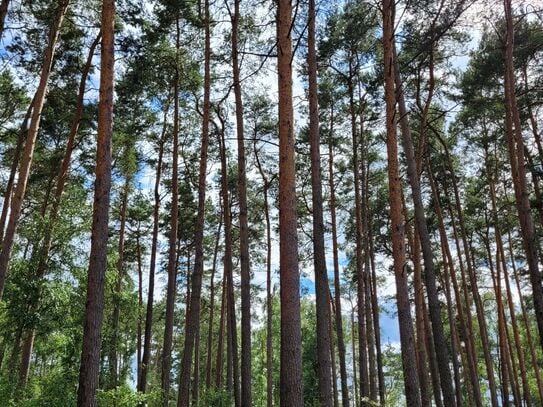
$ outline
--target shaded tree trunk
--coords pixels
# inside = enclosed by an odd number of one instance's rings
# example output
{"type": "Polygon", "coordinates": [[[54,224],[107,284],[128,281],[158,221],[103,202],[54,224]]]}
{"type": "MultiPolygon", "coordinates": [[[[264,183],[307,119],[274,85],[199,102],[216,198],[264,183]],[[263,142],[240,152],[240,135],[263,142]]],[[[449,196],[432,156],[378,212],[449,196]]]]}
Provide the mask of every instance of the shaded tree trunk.
{"type": "Polygon", "coordinates": [[[154,192],[153,221],[153,226],[151,247],[149,273],[145,327],[144,338],[141,373],[137,388],[140,392],[145,393],[147,389],[147,376],[149,369],[151,357],[151,347],[154,300],[155,273],[156,267],[158,244],[160,205],[161,200],[160,195],[160,186],[162,175],[164,144],[164,140],[167,127],[167,118],[169,107],[169,99],[164,110],[163,128],[162,133],[158,142],[158,159],[156,169],[154,192]]]}
{"type": "MultiPolygon", "coordinates": [[[[336,207],[334,171],[334,154],[332,141],[329,142],[329,177],[330,199],[330,211],[332,231],[332,245],[334,272],[334,288],[335,322],[340,369],[342,404],[343,407],[349,407],[349,396],[347,374],[345,358],[346,351],[344,339],[341,300],[341,289],[339,265],[338,243],[337,230],[336,207]]],[[[330,132],[332,137],[334,120],[332,109],[330,123],[330,132]]]]}
{"type": "Polygon", "coordinates": [[[258,170],[262,179],[263,187],[263,196],[266,231],[266,380],[267,402],[267,407],[273,407],[273,345],[272,341],[273,337],[273,305],[272,267],[272,248],[271,223],[268,197],[268,193],[271,183],[267,178],[264,172],[259,156],[257,146],[257,135],[255,130],[253,142],[253,148],[258,170]]]}
{"type": "Polygon", "coordinates": [[[238,57],[238,36],[240,12],[240,0],[234,0],[234,12],[232,16],[232,59],[237,131],[239,213],[239,220],[240,228],[239,233],[240,255],[241,293],[241,406],[252,406],[251,387],[251,314],[250,269],[248,223],[247,192],[246,166],[244,136],[243,104],[240,77],[240,69],[238,57]]]}
{"type": "Polygon", "coordinates": [[[541,272],[539,268],[539,256],[538,241],[533,222],[527,186],[522,131],[515,93],[515,82],[513,56],[514,40],[514,33],[511,0],[504,0],[504,5],[506,26],[504,58],[505,71],[504,80],[505,109],[506,115],[505,126],[509,157],[516,200],[515,200],[529,273],[532,287],[532,293],[534,305],[534,310],[538,327],[541,347],[543,348],[543,292],[541,272]]]}
{"type": "Polygon", "coordinates": [[[171,182],[172,196],[170,212],[170,222],[167,275],[165,323],[162,356],[161,377],[162,403],[164,407],[169,406],[171,365],[171,355],[173,342],[175,296],[177,289],[177,280],[176,282],[178,253],[177,247],[178,239],[179,188],[178,173],[179,145],[179,88],[180,74],[179,70],[180,56],[180,16],[176,15],[176,37],[175,68],[173,82],[174,112],[172,137],[173,141],[172,158],[172,177],[171,182]]]}
{"type": "Polygon", "coordinates": [[[316,295],[316,334],[318,339],[317,344],[317,367],[320,406],[325,407],[332,407],[331,366],[331,339],[329,333],[330,310],[329,305],[329,289],[325,254],[321,167],[319,121],[316,46],[316,19],[315,0],[309,0],[308,21],[308,58],[307,56],[309,83],[309,137],[310,141],[313,229],[313,251],[316,295]]]}
{"type": "Polygon", "coordinates": [[[450,406],[454,405],[454,394],[452,380],[449,367],[449,359],[447,342],[444,333],[436,281],[436,275],[430,237],[428,230],[422,197],[419,176],[417,172],[413,141],[407,120],[407,112],[395,50],[393,50],[396,89],[399,104],[401,131],[404,151],[406,156],[407,172],[413,200],[415,215],[416,229],[420,236],[420,241],[425,269],[423,274],[424,276],[428,300],[428,306],[439,372],[440,381],[444,404],[450,406]]]}
{"type": "Polygon", "coordinates": [[[2,38],[5,27],[5,21],[9,6],[10,0],[2,0],[0,4],[0,41],[2,38]]]}
{"type": "Polygon", "coordinates": [[[190,302],[188,309],[187,324],[179,381],[178,407],[189,407],[189,386],[196,327],[199,323],[200,317],[200,304],[204,257],[203,244],[205,221],[205,205],[208,147],[209,143],[210,101],[211,76],[210,63],[211,54],[210,29],[209,0],[204,0],[204,9],[205,50],[204,73],[204,99],[202,125],[202,137],[200,153],[198,184],[198,208],[194,241],[195,253],[194,268],[191,280],[192,288],[190,302]]]}
{"type": "Polygon", "coordinates": [[[104,284],[107,261],[108,226],[111,182],[111,170],[112,154],[111,147],[113,116],[114,51],[114,34],[115,4],[114,0],[104,0],[102,7],[102,19],[101,23],[102,37],[99,103],[98,112],[98,138],[96,158],[96,175],[90,256],[87,287],[87,296],[83,332],[83,342],[81,356],[77,402],[78,407],[95,407],[98,384],[101,341],[101,330],[104,307],[104,284]]]}
{"type": "Polygon", "coordinates": [[[212,363],[212,354],[213,332],[214,309],[215,305],[215,286],[214,282],[216,271],[217,260],[219,248],[220,238],[223,221],[224,211],[221,211],[218,228],[217,229],[212,265],[212,271],[210,279],[210,296],[209,315],[206,362],[206,388],[211,389],[212,363]]]}

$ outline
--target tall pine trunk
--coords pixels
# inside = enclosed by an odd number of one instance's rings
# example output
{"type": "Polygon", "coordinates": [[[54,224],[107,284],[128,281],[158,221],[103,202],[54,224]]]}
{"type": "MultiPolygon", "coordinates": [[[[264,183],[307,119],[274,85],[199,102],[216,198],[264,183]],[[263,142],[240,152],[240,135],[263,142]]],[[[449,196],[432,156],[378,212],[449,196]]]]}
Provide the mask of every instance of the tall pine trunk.
{"type": "Polygon", "coordinates": [[[178,407],[189,407],[189,390],[192,361],[197,324],[200,324],[201,294],[202,279],[204,264],[203,240],[204,236],[207,162],[209,139],[210,109],[211,69],[210,70],[211,49],[209,0],[204,0],[204,24],[205,36],[204,67],[204,99],[202,123],[202,129],[198,183],[198,207],[194,243],[195,253],[194,268],[191,280],[192,287],[190,301],[188,308],[187,325],[181,363],[181,372],[179,376],[179,384],[178,407]]]}
{"type": "Polygon", "coordinates": [[[318,95],[316,45],[316,19],[315,0],[309,0],[308,21],[308,58],[307,56],[309,83],[309,131],[311,162],[312,203],[313,235],[312,239],[313,247],[316,298],[316,334],[318,339],[317,344],[317,365],[318,383],[320,406],[325,407],[332,407],[330,336],[329,331],[330,310],[329,305],[329,289],[325,255],[321,168],[318,95]]]}
{"type": "Polygon", "coordinates": [[[104,308],[104,288],[107,259],[108,226],[111,182],[113,105],[114,63],[114,36],[115,4],[114,0],[104,0],[102,7],[102,18],[101,25],[102,35],[101,68],[98,115],[98,137],[96,157],[96,175],[90,257],[88,273],[86,306],[84,319],[83,336],[77,403],[78,407],[95,407],[99,376],[101,341],[101,331],[104,308]]]}
{"type": "Polygon", "coordinates": [[[505,129],[515,195],[515,200],[529,273],[531,282],[535,316],[538,327],[541,347],[543,348],[543,292],[541,272],[539,268],[539,254],[538,241],[533,221],[530,205],[530,198],[527,186],[522,131],[515,93],[515,81],[513,56],[514,38],[513,18],[511,0],[504,0],[504,4],[506,27],[504,58],[505,71],[504,80],[505,110],[506,114],[505,129]]]}
{"type": "Polygon", "coordinates": [[[175,70],[173,82],[174,111],[172,137],[173,141],[172,158],[172,177],[171,181],[172,197],[170,212],[170,226],[167,271],[166,303],[165,322],[162,355],[161,385],[163,406],[166,407],[169,405],[171,365],[172,367],[171,357],[173,341],[175,298],[177,287],[176,283],[178,252],[177,248],[179,200],[178,171],[179,145],[179,85],[180,77],[179,66],[180,60],[179,56],[180,50],[180,18],[178,14],[176,18],[176,40],[175,63],[175,70]]]}
{"type": "Polygon", "coordinates": [[[407,113],[397,59],[395,51],[393,51],[396,89],[399,105],[401,130],[404,152],[406,156],[407,172],[413,200],[415,214],[416,230],[419,234],[425,269],[423,274],[425,282],[428,300],[428,306],[438,365],[441,388],[445,405],[454,405],[454,391],[449,366],[449,358],[447,342],[445,337],[437,288],[436,277],[431,242],[425,215],[419,176],[417,170],[413,141],[407,120],[407,113]]]}
{"type": "Polygon", "coordinates": [[[280,249],[280,294],[281,310],[280,403],[282,407],[300,406],[304,405],[303,394],[301,340],[300,289],[300,281],[298,259],[297,217],[296,208],[295,155],[294,119],[292,93],[292,44],[291,40],[292,16],[292,7],[291,0],[278,0],[277,7],[277,28],[279,115],[279,227],[280,249]]]}
{"type": "Polygon", "coordinates": [[[247,192],[246,162],[245,155],[243,105],[240,77],[240,70],[238,54],[238,36],[240,13],[240,0],[234,0],[234,12],[232,16],[232,56],[233,72],[237,133],[239,213],[240,272],[241,276],[241,406],[252,406],[251,387],[251,314],[250,269],[248,223],[247,192]]]}
{"type": "Polygon", "coordinates": [[[156,170],[154,190],[153,225],[149,271],[146,314],[145,323],[141,372],[137,388],[140,392],[145,393],[147,389],[147,377],[151,360],[151,345],[153,317],[155,276],[157,252],[158,248],[160,203],[161,202],[160,193],[160,186],[162,175],[163,158],[164,148],[164,140],[167,127],[167,118],[169,107],[169,100],[164,110],[163,129],[158,144],[158,160],[156,166],[156,170]]]}
{"type": "MultiPolygon", "coordinates": [[[[341,300],[341,289],[339,265],[339,256],[337,230],[336,207],[334,171],[334,159],[333,142],[329,141],[329,178],[330,200],[330,210],[332,233],[332,244],[334,272],[334,286],[335,322],[340,369],[342,404],[343,407],[349,407],[349,396],[347,374],[345,357],[346,351],[343,327],[341,300]]],[[[330,127],[331,137],[333,133],[333,110],[331,113],[330,127]]]]}
{"type": "Polygon", "coordinates": [[[402,355],[402,361],[404,376],[404,383],[407,405],[415,407],[421,406],[418,377],[416,367],[416,358],[414,340],[413,326],[410,309],[408,281],[405,252],[404,221],[402,216],[401,183],[399,173],[396,120],[395,115],[395,101],[394,50],[394,4],[389,0],[383,0],[383,36],[384,58],[385,86],[386,118],[389,195],[394,272],[396,283],[396,293],[402,355]]]}

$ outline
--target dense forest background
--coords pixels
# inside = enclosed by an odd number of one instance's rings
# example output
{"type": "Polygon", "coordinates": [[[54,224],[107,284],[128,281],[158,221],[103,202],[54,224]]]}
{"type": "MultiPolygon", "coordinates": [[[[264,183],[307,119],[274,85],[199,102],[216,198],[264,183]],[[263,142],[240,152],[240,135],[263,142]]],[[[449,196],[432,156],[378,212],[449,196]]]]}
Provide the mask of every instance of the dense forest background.
{"type": "Polygon", "coordinates": [[[5,406],[354,406],[539,406],[543,404],[543,289],[541,271],[543,248],[543,6],[540,1],[426,0],[420,1],[226,0],[0,0],[0,405],[5,406]]]}

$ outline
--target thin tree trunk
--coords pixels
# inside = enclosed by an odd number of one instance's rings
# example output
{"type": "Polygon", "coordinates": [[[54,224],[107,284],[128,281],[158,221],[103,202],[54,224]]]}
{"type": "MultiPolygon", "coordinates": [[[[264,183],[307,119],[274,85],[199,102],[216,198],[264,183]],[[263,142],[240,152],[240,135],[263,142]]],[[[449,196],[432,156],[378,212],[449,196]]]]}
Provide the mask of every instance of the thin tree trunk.
{"type": "Polygon", "coordinates": [[[140,241],[140,231],[138,227],[136,238],[137,271],[138,269],[138,312],[137,335],[137,341],[136,345],[137,349],[136,357],[137,361],[136,378],[136,383],[140,382],[141,373],[142,369],[142,354],[143,314],[143,274],[142,253],[140,241]]]}
{"type": "Polygon", "coordinates": [[[101,331],[104,307],[104,288],[107,259],[108,226],[111,182],[111,170],[112,154],[111,147],[113,116],[114,51],[114,34],[115,4],[114,0],[103,0],[101,28],[102,32],[100,91],[98,113],[98,138],[96,158],[96,176],[90,256],[87,287],[87,298],[84,321],[83,336],[77,403],[78,407],[95,407],[99,373],[101,338],[101,331]]]}
{"type": "MultiPolygon", "coordinates": [[[[424,407],[430,407],[431,399],[430,387],[428,381],[428,369],[426,349],[426,337],[424,320],[425,316],[423,305],[424,299],[424,293],[422,285],[422,277],[420,247],[420,239],[417,231],[413,232],[409,222],[406,225],[406,233],[411,250],[411,258],[413,265],[414,282],[415,318],[416,340],[417,362],[417,367],[419,378],[421,397],[421,405],[424,407]]],[[[441,399],[441,393],[438,391],[436,399],[441,399]]],[[[408,220],[408,215],[406,212],[403,216],[408,220]]],[[[405,201],[404,203],[404,213],[406,210],[405,201]]]]}
{"type": "MultiPolygon", "coordinates": [[[[329,348],[331,359],[331,372],[333,399],[333,407],[339,407],[339,399],[337,381],[337,368],[335,356],[335,351],[333,331],[333,322],[331,316],[329,321],[328,326],[330,341],[330,350],[329,348]]],[[[333,299],[329,291],[329,305],[332,309],[330,311],[330,317],[333,313],[333,299]]]]}
{"type": "Polygon", "coordinates": [[[332,407],[331,366],[331,339],[329,333],[330,310],[329,305],[329,289],[325,255],[321,168],[318,95],[316,45],[316,19],[315,0],[309,0],[308,19],[308,55],[309,99],[309,130],[311,165],[312,202],[313,228],[313,248],[316,300],[316,334],[318,339],[317,344],[317,365],[319,400],[322,407],[332,407]]]}
{"type": "Polygon", "coordinates": [[[273,332],[273,306],[272,268],[272,256],[271,223],[268,199],[268,191],[270,186],[270,182],[265,175],[259,156],[256,143],[257,139],[257,135],[255,133],[253,143],[253,148],[258,170],[262,179],[263,185],[263,191],[264,209],[266,229],[266,319],[266,378],[267,400],[267,407],[273,407],[273,344],[272,340],[273,332]]]}
{"type": "MultiPolygon", "coordinates": [[[[368,221],[368,231],[369,251],[372,274],[370,281],[371,282],[372,296],[372,305],[374,332],[375,338],[376,356],[378,376],[379,392],[379,399],[381,404],[384,405],[386,400],[385,395],[385,382],[382,357],[380,333],[379,311],[379,307],[377,293],[377,280],[375,260],[375,255],[373,245],[373,237],[371,223],[368,221]]],[[[368,206],[368,219],[371,219],[371,215],[369,205],[368,206]]]]}
{"type": "Polygon", "coordinates": [[[33,106],[30,125],[20,160],[20,165],[18,179],[11,202],[9,218],[2,243],[2,248],[0,252],[0,300],[2,297],[8,271],[10,256],[26,191],[28,181],[37,137],[40,126],[41,117],[47,91],[47,85],[53,64],[56,45],[62,24],[68,8],[69,0],[59,0],[49,34],[47,47],[45,51],[44,61],[41,72],[38,86],[33,101],[33,106]]]}
{"type": "Polygon", "coordinates": [[[406,402],[410,406],[416,407],[421,406],[418,377],[416,369],[416,361],[414,341],[413,325],[410,310],[407,269],[405,256],[404,221],[402,216],[401,183],[399,176],[398,154],[395,110],[395,91],[394,84],[395,80],[394,71],[394,4],[389,0],[383,0],[383,37],[385,84],[386,119],[389,193],[392,241],[396,287],[397,305],[400,333],[406,402]]]}
{"type": "Polygon", "coordinates": [[[543,401],[543,381],[537,359],[537,355],[533,341],[530,324],[524,302],[519,279],[515,264],[515,259],[513,253],[511,237],[508,231],[508,243],[509,253],[513,274],[517,288],[517,292],[522,312],[526,335],[531,358],[538,389],[540,400],[543,401]]]}
{"type": "Polygon", "coordinates": [[[116,266],[117,270],[117,276],[113,298],[113,310],[111,322],[112,331],[111,346],[108,360],[109,366],[109,389],[115,389],[118,385],[118,367],[119,367],[117,350],[118,344],[118,338],[120,318],[121,309],[120,308],[120,298],[122,291],[122,284],[124,276],[124,253],[125,241],[126,217],[128,201],[129,186],[130,180],[127,176],[122,193],[122,199],[120,211],[120,221],[119,240],[117,249],[118,251],[118,257],[116,266]]]}
{"type": "Polygon", "coordinates": [[[210,110],[211,110],[210,100],[211,78],[210,62],[211,56],[209,0],[204,0],[205,59],[204,64],[204,99],[202,125],[202,139],[201,143],[198,185],[198,208],[194,242],[195,250],[195,255],[190,304],[188,310],[188,321],[182,356],[181,371],[179,378],[179,384],[178,407],[189,407],[189,386],[196,327],[199,323],[201,306],[200,302],[202,279],[204,265],[203,240],[204,236],[207,163],[209,136],[210,110]]]}
{"type": "Polygon", "coordinates": [[[363,238],[362,211],[360,187],[361,187],[360,172],[360,162],[358,157],[359,147],[356,128],[356,117],[354,97],[354,89],[352,85],[352,79],[354,75],[353,69],[350,64],[349,85],[348,84],[349,99],[349,110],[351,121],[351,132],[353,157],[352,162],[354,183],[355,205],[355,220],[356,238],[355,246],[356,280],[358,307],[359,363],[360,396],[362,400],[369,398],[369,384],[366,329],[365,324],[365,303],[363,249],[363,238]]]}
{"type": "Polygon", "coordinates": [[[180,57],[180,16],[176,15],[176,37],[175,68],[173,88],[174,106],[173,131],[172,136],[173,140],[172,159],[172,177],[171,182],[172,196],[170,212],[170,225],[168,259],[168,272],[166,300],[165,322],[163,344],[161,377],[162,403],[164,407],[168,407],[169,403],[171,381],[170,381],[172,361],[171,356],[173,343],[175,296],[177,289],[176,281],[178,252],[177,248],[178,238],[179,187],[178,174],[179,144],[179,87],[180,73],[179,69],[180,57]]]}
{"type": "Polygon", "coordinates": [[[217,350],[215,385],[218,389],[222,388],[223,384],[223,370],[224,348],[224,324],[226,309],[226,297],[227,285],[226,274],[223,273],[222,291],[221,298],[221,308],[219,326],[219,332],[217,350]]]}
{"type": "Polygon", "coordinates": [[[210,279],[210,294],[209,317],[208,330],[206,364],[206,389],[211,389],[212,364],[212,354],[213,332],[214,309],[215,303],[215,287],[214,280],[216,272],[216,267],[219,248],[220,238],[223,221],[224,211],[221,211],[216,237],[214,250],[213,254],[212,271],[210,279]]]}
{"type": "Polygon", "coordinates": [[[440,381],[444,404],[450,406],[454,405],[454,394],[449,365],[448,348],[444,333],[436,281],[436,275],[430,238],[422,198],[419,176],[417,170],[413,142],[407,119],[407,112],[394,44],[392,42],[396,89],[399,105],[401,130],[404,151],[406,156],[407,172],[414,206],[416,229],[419,233],[425,269],[424,275],[428,301],[429,312],[439,371],[440,381]]]}
{"type": "Polygon", "coordinates": [[[354,399],[354,405],[356,406],[359,401],[359,396],[357,375],[356,356],[356,328],[354,316],[355,311],[353,307],[351,314],[351,335],[352,353],[353,375],[354,399]]]}
{"type": "Polygon", "coordinates": [[[506,119],[505,124],[507,142],[518,215],[527,263],[531,281],[535,315],[539,330],[540,344],[543,350],[543,292],[541,272],[539,268],[539,256],[538,241],[532,217],[529,198],[529,192],[527,186],[522,131],[515,93],[515,82],[513,56],[514,40],[513,18],[511,0],[504,0],[504,4],[506,27],[504,62],[505,66],[504,85],[506,119]]]}
{"type": "Polygon", "coordinates": [[[251,314],[250,269],[248,223],[247,192],[246,163],[245,155],[244,134],[243,106],[238,55],[238,36],[240,12],[240,0],[234,0],[234,13],[231,17],[232,23],[232,52],[233,78],[236,112],[237,136],[238,168],[239,219],[240,227],[239,233],[240,255],[241,295],[241,406],[252,406],[251,387],[251,314]]]}
{"type": "MultiPolygon", "coordinates": [[[[515,308],[513,301],[507,269],[507,264],[505,254],[503,247],[503,242],[498,217],[495,184],[494,178],[490,170],[490,164],[488,161],[488,153],[485,148],[485,157],[487,172],[487,179],[489,184],[491,199],[492,220],[494,224],[495,238],[497,251],[496,258],[496,268],[499,273],[500,265],[499,263],[501,259],[501,267],[503,270],[506,289],[506,295],[511,321],[518,358],[521,378],[524,391],[524,399],[527,406],[532,406],[532,401],[526,371],[526,365],[524,359],[524,351],[521,344],[519,331],[515,313],[515,308]]],[[[510,355],[513,357],[513,353],[510,355]]]]}
{"type": "Polygon", "coordinates": [[[9,212],[10,204],[13,193],[13,188],[22,150],[24,146],[26,137],[28,132],[28,125],[33,109],[34,101],[33,99],[28,108],[24,119],[20,128],[10,170],[10,174],[8,180],[2,204],[2,212],[0,216],[0,242],[4,241],[3,240],[7,216],[9,212]]]}
{"type": "Polygon", "coordinates": [[[158,142],[158,160],[156,170],[154,190],[153,225],[150,260],[149,273],[145,327],[141,375],[138,384],[138,391],[145,393],[147,389],[147,375],[149,370],[151,355],[151,346],[153,318],[154,298],[155,275],[158,244],[160,205],[160,186],[162,173],[164,146],[164,140],[167,127],[167,116],[169,108],[169,99],[164,110],[163,128],[162,133],[158,142]]]}
{"type": "MultiPolygon", "coordinates": [[[[470,257],[470,250],[466,235],[465,225],[458,186],[451,157],[446,144],[438,132],[433,131],[444,150],[448,168],[451,174],[451,178],[454,194],[454,202],[457,213],[458,222],[462,238],[464,253],[473,299],[475,303],[477,319],[478,321],[481,341],[489,385],[492,406],[495,407],[498,405],[492,358],[490,354],[490,348],[488,331],[484,314],[483,306],[474,269],[470,257]]],[[[457,242],[457,248],[463,280],[464,280],[464,269],[462,265],[461,252],[457,236],[456,225],[451,207],[450,210],[450,215],[456,242],[457,242]]],[[[467,317],[470,334],[469,338],[472,342],[472,348],[475,349],[471,319],[471,315],[468,311],[467,317]]],[[[463,281],[466,298],[466,306],[468,309],[470,304],[467,297],[467,283],[463,281]]],[[[473,384],[478,387],[478,382],[473,384]]]]}
{"type": "MultiPolygon", "coordinates": [[[[332,229],[332,246],[334,270],[334,292],[335,314],[335,322],[340,369],[342,402],[342,407],[349,407],[349,396],[347,374],[345,358],[346,353],[343,326],[341,300],[341,289],[339,265],[338,243],[337,232],[336,205],[334,174],[334,154],[332,141],[329,142],[329,174],[330,196],[330,210],[332,229]]],[[[331,111],[330,132],[332,137],[333,131],[333,110],[331,111]]]]}

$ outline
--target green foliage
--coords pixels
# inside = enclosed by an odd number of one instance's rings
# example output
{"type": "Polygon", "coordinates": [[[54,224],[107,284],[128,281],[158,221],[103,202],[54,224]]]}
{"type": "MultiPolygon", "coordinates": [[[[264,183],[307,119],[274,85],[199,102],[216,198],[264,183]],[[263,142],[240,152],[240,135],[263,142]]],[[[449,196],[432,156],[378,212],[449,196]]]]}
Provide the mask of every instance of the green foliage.
{"type": "Polygon", "coordinates": [[[98,407],[132,407],[137,406],[143,403],[147,403],[147,405],[151,407],[158,406],[160,401],[159,392],[154,392],[143,394],[135,391],[127,385],[123,385],[111,390],[99,390],[98,397],[98,407]]]}

